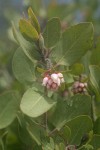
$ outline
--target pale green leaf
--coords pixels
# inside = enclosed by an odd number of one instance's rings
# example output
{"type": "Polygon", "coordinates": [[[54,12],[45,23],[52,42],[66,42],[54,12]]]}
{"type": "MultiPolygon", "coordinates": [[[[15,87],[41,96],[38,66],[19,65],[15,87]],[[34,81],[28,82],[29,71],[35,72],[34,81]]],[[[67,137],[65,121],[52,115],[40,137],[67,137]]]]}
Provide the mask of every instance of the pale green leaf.
{"type": "Polygon", "coordinates": [[[46,112],[56,104],[56,102],[49,98],[43,95],[42,95],[39,93],[33,90],[35,89],[31,88],[27,90],[23,96],[21,102],[20,107],[23,113],[31,117],[37,117],[45,113],[46,112]]]}

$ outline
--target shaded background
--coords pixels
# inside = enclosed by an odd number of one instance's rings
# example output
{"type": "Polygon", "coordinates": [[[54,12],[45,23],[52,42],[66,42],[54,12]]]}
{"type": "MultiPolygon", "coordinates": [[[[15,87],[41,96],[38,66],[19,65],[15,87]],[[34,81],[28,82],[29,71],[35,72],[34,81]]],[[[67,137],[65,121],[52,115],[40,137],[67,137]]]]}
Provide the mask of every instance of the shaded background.
{"type": "Polygon", "coordinates": [[[18,46],[16,42],[14,41],[11,28],[11,22],[13,21],[16,25],[18,28],[18,22],[21,17],[25,15],[27,17],[27,9],[30,5],[31,6],[38,17],[39,20],[41,24],[41,25],[43,29],[45,25],[47,21],[47,20],[53,17],[60,17],[63,30],[64,28],[77,23],[87,21],[93,22],[95,30],[95,37],[98,37],[100,33],[100,0],[0,0],[0,93],[10,89],[14,89],[23,90],[23,85],[18,82],[17,81],[14,77],[12,71],[11,63],[14,52],[18,46]]]}

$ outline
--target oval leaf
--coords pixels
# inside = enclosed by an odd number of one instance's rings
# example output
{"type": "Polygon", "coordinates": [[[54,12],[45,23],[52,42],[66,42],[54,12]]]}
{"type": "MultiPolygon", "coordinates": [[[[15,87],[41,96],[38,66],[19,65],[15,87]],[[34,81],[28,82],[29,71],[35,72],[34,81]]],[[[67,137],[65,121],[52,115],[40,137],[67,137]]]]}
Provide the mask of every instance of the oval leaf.
{"type": "Polygon", "coordinates": [[[76,62],[91,48],[93,39],[93,25],[90,23],[81,23],[77,25],[75,25],[65,30],[65,32],[63,32],[62,37],[60,44],[60,48],[62,52],[62,56],[56,58],[56,62],[59,64],[63,62],[63,64],[70,66],[71,65],[76,62]]]}
{"type": "Polygon", "coordinates": [[[56,104],[56,102],[51,100],[50,98],[46,97],[35,91],[33,91],[35,90],[31,88],[29,89],[28,89],[24,95],[23,95],[20,107],[21,107],[22,112],[27,115],[31,117],[37,117],[48,111],[48,110],[56,104]]]}
{"type": "Polygon", "coordinates": [[[12,64],[12,68],[15,76],[18,81],[25,84],[32,83],[33,83],[34,79],[35,81],[34,65],[27,57],[24,53],[21,48],[18,48],[15,53],[13,57],[12,64]]]}
{"type": "Polygon", "coordinates": [[[28,10],[28,14],[31,22],[33,26],[34,26],[38,33],[40,33],[40,26],[38,21],[33,11],[32,10],[31,6],[28,10]]]}
{"type": "Polygon", "coordinates": [[[93,126],[91,118],[88,116],[86,116],[82,115],[84,116],[79,116],[72,120],[66,124],[71,130],[71,137],[69,143],[73,145],[76,144],[74,145],[79,145],[83,136],[87,133],[89,133],[89,131],[91,131],[93,126]]]}
{"type": "Polygon", "coordinates": [[[71,73],[75,75],[81,75],[84,71],[84,66],[82,64],[76,63],[72,65],[70,69],[71,70],[70,74],[71,73]]]}
{"type": "Polygon", "coordinates": [[[61,27],[60,20],[57,18],[51,18],[53,19],[49,20],[47,24],[43,34],[45,46],[49,48],[55,46],[55,44],[59,41],[61,32],[61,27]]]}
{"type": "Polygon", "coordinates": [[[34,61],[39,59],[40,61],[41,57],[37,49],[34,44],[35,43],[31,43],[25,40],[19,32],[17,31],[15,26],[14,25],[13,23],[12,25],[12,29],[14,37],[17,42],[20,46],[27,57],[33,62],[36,62],[34,61]]]}
{"type": "Polygon", "coordinates": [[[61,138],[62,136],[64,140],[65,138],[65,141],[69,142],[69,140],[71,136],[71,130],[66,124],[60,131],[61,138]]]}
{"type": "Polygon", "coordinates": [[[91,96],[78,94],[72,97],[68,100],[66,101],[62,101],[62,99],[59,99],[58,104],[57,102],[56,108],[53,114],[50,119],[53,124],[57,129],[61,129],[66,123],[67,122],[71,120],[80,115],[86,115],[90,113],[91,107],[91,98],[89,97],[91,96]]]}
{"type": "Polygon", "coordinates": [[[31,124],[27,126],[27,130],[31,138],[39,145],[41,145],[42,141],[41,136],[42,134],[42,136],[45,135],[45,131],[44,128],[41,127],[36,125],[36,124],[32,122],[31,124]]]}
{"type": "Polygon", "coordinates": [[[99,150],[100,148],[100,135],[98,135],[94,134],[92,139],[90,143],[93,147],[93,150],[99,150]]]}
{"type": "Polygon", "coordinates": [[[94,132],[95,134],[99,134],[100,136],[100,117],[98,117],[94,124],[94,132]]]}
{"type": "Polygon", "coordinates": [[[37,41],[38,39],[39,38],[38,33],[34,27],[30,24],[31,23],[24,19],[21,19],[19,23],[19,28],[21,33],[26,40],[31,41],[37,41]]]}
{"type": "Polygon", "coordinates": [[[100,89],[100,67],[94,65],[90,65],[92,66],[89,66],[90,72],[90,80],[94,88],[95,88],[94,91],[96,95],[97,100],[100,100],[100,91],[99,93],[100,89]]]}
{"type": "Polygon", "coordinates": [[[17,93],[13,91],[9,92],[6,93],[1,95],[0,98],[0,129],[4,128],[11,124],[15,118],[17,114],[17,112],[19,108],[19,97],[18,93],[17,93]]]}
{"type": "Polygon", "coordinates": [[[93,50],[92,53],[90,60],[92,65],[99,65],[100,67],[100,39],[98,39],[96,46],[93,50]]]}

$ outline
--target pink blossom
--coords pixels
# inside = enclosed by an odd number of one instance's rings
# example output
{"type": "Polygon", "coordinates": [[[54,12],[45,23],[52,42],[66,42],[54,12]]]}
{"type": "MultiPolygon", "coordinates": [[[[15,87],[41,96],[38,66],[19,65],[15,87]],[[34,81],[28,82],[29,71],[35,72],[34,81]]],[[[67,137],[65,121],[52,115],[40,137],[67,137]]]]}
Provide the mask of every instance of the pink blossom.
{"type": "Polygon", "coordinates": [[[64,81],[63,75],[60,73],[56,74],[58,73],[54,73],[50,75],[50,73],[48,77],[48,74],[46,74],[43,80],[43,81],[42,85],[48,87],[46,88],[54,91],[55,91],[59,88],[64,81]]]}
{"type": "Polygon", "coordinates": [[[45,77],[43,80],[43,81],[42,85],[45,86],[46,86],[46,85],[48,81],[48,77],[45,77]]]}
{"type": "Polygon", "coordinates": [[[58,75],[54,73],[54,74],[51,75],[51,80],[52,78],[53,82],[57,83],[58,81],[58,75]]]}

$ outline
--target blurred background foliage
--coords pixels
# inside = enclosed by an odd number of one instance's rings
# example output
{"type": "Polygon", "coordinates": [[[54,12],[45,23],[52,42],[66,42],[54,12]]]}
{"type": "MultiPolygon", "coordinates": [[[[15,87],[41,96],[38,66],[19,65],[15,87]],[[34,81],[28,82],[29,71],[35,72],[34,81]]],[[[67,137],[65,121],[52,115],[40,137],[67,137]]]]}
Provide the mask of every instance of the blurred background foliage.
{"type": "Polygon", "coordinates": [[[13,54],[17,47],[17,44],[14,39],[12,34],[11,25],[12,20],[16,25],[18,28],[18,23],[19,19],[23,16],[27,16],[26,12],[28,7],[31,6],[36,15],[37,15],[43,29],[45,25],[47,21],[47,20],[53,17],[60,17],[63,31],[66,27],[81,22],[87,21],[88,22],[93,22],[95,33],[95,37],[96,39],[99,35],[100,31],[100,0],[0,0],[0,93],[10,89],[18,89],[18,90],[23,92],[24,87],[23,86],[23,85],[18,82],[17,81],[14,77],[12,71],[11,62],[12,64],[12,58],[13,54]]]}

